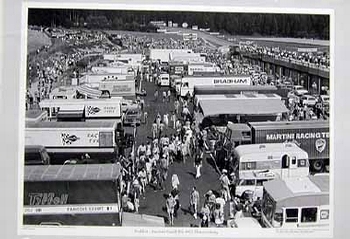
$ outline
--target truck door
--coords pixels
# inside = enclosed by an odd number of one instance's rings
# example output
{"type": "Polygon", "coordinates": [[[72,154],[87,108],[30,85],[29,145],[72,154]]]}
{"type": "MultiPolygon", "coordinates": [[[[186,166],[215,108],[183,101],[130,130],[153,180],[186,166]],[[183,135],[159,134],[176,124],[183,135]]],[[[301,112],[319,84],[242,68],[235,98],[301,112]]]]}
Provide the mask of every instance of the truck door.
{"type": "Polygon", "coordinates": [[[298,173],[299,175],[298,171],[297,158],[295,155],[293,155],[289,157],[290,159],[289,173],[289,177],[295,177],[299,176],[298,173]]]}
{"type": "Polygon", "coordinates": [[[296,156],[290,156],[286,154],[282,156],[282,169],[281,176],[282,178],[286,178],[290,177],[297,176],[297,160],[296,156]]]}
{"type": "Polygon", "coordinates": [[[281,176],[282,180],[284,178],[288,178],[289,176],[290,159],[290,157],[286,154],[282,156],[281,174],[281,176]]]}

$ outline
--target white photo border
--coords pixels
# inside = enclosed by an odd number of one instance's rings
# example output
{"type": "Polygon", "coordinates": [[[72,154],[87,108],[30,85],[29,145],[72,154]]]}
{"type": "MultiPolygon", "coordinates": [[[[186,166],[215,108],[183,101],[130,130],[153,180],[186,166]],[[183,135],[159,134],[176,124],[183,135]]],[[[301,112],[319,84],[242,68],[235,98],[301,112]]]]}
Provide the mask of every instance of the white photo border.
{"type": "MultiPolygon", "coordinates": [[[[335,22],[333,9],[302,8],[258,7],[204,6],[193,5],[151,4],[117,4],[72,3],[68,2],[64,3],[32,2],[22,2],[21,37],[20,102],[20,113],[18,121],[19,129],[18,135],[19,145],[18,158],[23,161],[24,155],[24,141],[25,95],[27,60],[27,42],[28,8],[54,9],[119,10],[152,11],[177,11],[200,12],[223,12],[228,13],[232,12],[243,13],[269,13],[292,14],[311,14],[315,15],[324,14],[330,16],[330,54],[331,58],[330,73],[331,106],[330,129],[330,157],[334,158],[334,80],[334,38],[335,22]]],[[[103,236],[114,237],[122,235],[125,237],[210,237],[242,237],[246,238],[257,237],[261,238],[282,237],[286,238],[307,237],[327,238],[333,236],[334,222],[334,213],[329,214],[331,216],[329,231],[306,229],[295,230],[291,231],[285,230],[265,229],[250,231],[246,229],[210,228],[143,228],[113,227],[81,227],[65,226],[57,228],[51,227],[35,227],[22,224],[23,214],[23,177],[24,163],[19,160],[18,175],[18,179],[19,185],[18,189],[17,216],[17,233],[20,235],[57,235],[66,236],[70,235],[79,236],[101,236],[101,230],[103,230],[103,236]]],[[[330,160],[330,204],[331,212],[334,212],[334,171],[333,160],[330,160]]]]}

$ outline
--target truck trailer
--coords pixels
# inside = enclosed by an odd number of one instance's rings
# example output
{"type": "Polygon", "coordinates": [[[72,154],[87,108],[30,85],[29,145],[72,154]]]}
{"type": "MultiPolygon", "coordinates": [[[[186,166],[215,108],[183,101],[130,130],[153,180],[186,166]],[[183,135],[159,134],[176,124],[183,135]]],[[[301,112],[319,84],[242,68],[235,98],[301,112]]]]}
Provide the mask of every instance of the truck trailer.
{"type": "Polygon", "coordinates": [[[118,123],[115,121],[100,121],[79,122],[52,122],[27,123],[25,131],[25,146],[36,145],[41,145],[45,147],[53,162],[63,162],[69,159],[75,159],[79,160],[86,154],[97,162],[107,162],[113,159],[127,146],[125,133],[122,127],[122,122],[118,123]]]}
{"type": "Polygon", "coordinates": [[[223,144],[229,149],[242,144],[251,144],[274,143],[293,142],[309,154],[310,171],[315,172],[329,171],[329,156],[330,146],[329,121],[321,120],[319,121],[291,121],[269,122],[251,122],[247,124],[236,124],[229,122],[225,134],[223,144]]]}
{"type": "Polygon", "coordinates": [[[121,167],[117,164],[92,164],[90,165],[55,165],[25,166],[24,170],[23,221],[23,225],[62,226],[70,226],[74,225],[91,226],[121,226],[121,167]]]}
{"type": "Polygon", "coordinates": [[[110,97],[123,97],[132,99],[136,97],[135,80],[127,80],[129,79],[123,80],[118,80],[111,78],[113,79],[106,79],[101,81],[99,85],[99,90],[103,92],[102,93],[103,95],[107,95],[108,99],[110,97]]]}

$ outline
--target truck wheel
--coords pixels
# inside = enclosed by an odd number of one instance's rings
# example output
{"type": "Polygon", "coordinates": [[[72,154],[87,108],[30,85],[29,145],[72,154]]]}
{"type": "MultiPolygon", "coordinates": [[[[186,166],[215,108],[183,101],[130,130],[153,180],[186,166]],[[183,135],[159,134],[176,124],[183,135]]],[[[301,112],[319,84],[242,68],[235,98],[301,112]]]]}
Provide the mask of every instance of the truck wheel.
{"type": "Polygon", "coordinates": [[[329,165],[325,165],[325,172],[329,173],[329,165]]]}
{"type": "Polygon", "coordinates": [[[323,161],[321,160],[316,160],[312,162],[312,167],[315,172],[322,172],[324,165],[323,161]]]}

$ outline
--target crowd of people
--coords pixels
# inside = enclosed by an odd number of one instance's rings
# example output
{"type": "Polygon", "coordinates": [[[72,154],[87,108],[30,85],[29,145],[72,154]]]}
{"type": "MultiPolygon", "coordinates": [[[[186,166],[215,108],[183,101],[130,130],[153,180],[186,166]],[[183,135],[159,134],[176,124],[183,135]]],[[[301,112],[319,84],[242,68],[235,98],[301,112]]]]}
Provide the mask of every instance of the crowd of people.
{"type": "MultiPolygon", "coordinates": [[[[122,206],[124,211],[139,213],[140,201],[146,199],[147,195],[146,191],[166,191],[165,201],[163,210],[167,213],[169,226],[174,224],[180,208],[187,210],[192,217],[199,220],[198,225],[202,227],[216,226],[221,227],[226,222],[236,217],[242,216],[245,209],[251,206],[252,201],[248,201],[235,197],[235,188],[236,182],[235,175],[230,167],[230,163],[215,166],[221,172],[218,180],[220,183],[220,188],[214,188],[203,195],[201,195],[194,184],[189,195],[188,204],[180,199],[180,194],[184,193],[185,187],[181,187],[181,177],[175,173],[169,176],[170,167],[175,163],[192,164],[193,175],[196,180],[200,180],[202,173],[203,161],[206,157],[205,142],[208,134],[205,130],[201,130],[196,126],[193,115],[192,110],[193,99],[189,97],[184,98],[173,96],[170,91],[163,90],[164,94],[158,93],[161,91],[156,89],[153,96],[153,101],[160,101],[166,104],[170,114],[165,113],[164,115],[157,113],[155,118],[149,125],[149,129],[148,140],[141,142],[133,154],[128,157],[121,156],[119,160],[123,168],[122,195],[122,206]],[[169,180],[171,185],[165,185],[169,180]]],[[[148,78],[144,77],[143,80],[152,81],[148,78]]]]}
{"type": "Polygon", "coordinates": [[[282,49],[264,46],[260,46],[251,42],[240,42],[240,51],[245,52],[264,55],[265,56],[269,56],[278,59],[286,60],[292,62],[296,64],[307,64],[311,67],[323,68],[324,69],[329,69],[330,65],[330,54],[326,52],[318,53],[320,52],[306,52],[290,51],[282,49]]]}
{"type": "MultiPolygon", "coordinates": [[[[147,124],[148,114],[145,104],[144,98],[137,99],[143,115],[143,121],[148,127],[149,133],[147,139],[143,139],[129,155],[120,155],[115,163],[120,164],[122,170],[121,187],[121,202],[123,211],[139,213],[140,201],[146,199],[148,190],[159,191],[167,191],[164,206],[170,225],[174,225],[178,212],[184,202],[179,199],[184,190],[189,190],[181,186],[181,178],[176,174],[169,175],[170,168],[174,163],[193,164],[194,179],[200,180],[202,176],[203,162],[206,156],[205,144],[209,131],[199,128],[194,119],[193,104],[193,99],[189,96],[184,97],[174,96],[170,90],[161,91],[158,89],[153,92],[154,102],[161,102],[167,105],[167,113],[157,112],[151,124],[147,124]],[[165,185],[170,180],[171,185],[165,185]]],[[[208,227],[214,225],[220,228],[226,222],[234,218],[240,217],[245,213],[252,213],[254,207],[259,207],[259,199],[254,202],[251,197],[239,198],[235,196],[236,176],[232,167],[232,157],[228,155],[215,155],[217,159],[213,161],[215,168],[219,173],[220,188],[213,188],[201,195],[195,185],[192,186],[187,206],[191,216],[195,219],[200,218],[200,227],[208,227]]],[[[63,39],[65,43],[75,47],[71,53],[56,52],[45,59],[38,54],[28,64],[29,85],[27,93],[27,108],[47,98],[55,87],[61,84],[62,77],[75,63],[88,54],[84,49],[85,43],[101,43],[107,40],[106,35],[101,33],[94,34],[85,32],[79,33],[70,32],[63,39]]],[[[171,38],[155,39],[147,35],[139,37],[129,34],[121,34],[120,39],[122,43],[123,49],[131,53],[143,53],[146,48],[154,48],[192,49],[196,52],[206,53],[206,60],[215,64],[227,74],[252,74],[249,67],[244,66],[237,62],[232,62],[215,48],[208,47],[208,43],[201,39],[194,41],[185,41],[171,38]]],[[[242,44],[242,50],[250,52],[291,59],[329,67],[329,56],[325,55],[320,58],[311,54],[300,54],[296,52],[278,51],[271,48],[242,44]]],[[[289,114],[287,120],[305,120],[323,117],[324,114],[317,104],[312,108],[295,101],[288,101],[289,114]]],[[[267,75],[262,73],[251,78],[254,85],[262,85],[272,83],[267,81],[267,75]]],[[[157,72],[149,66],[147,74],[140,74],[142,81],[148,81],[157,85],[151,73],[157,72]]],[[[77,77],[79,73],[73,71],[73,76],[77,77]]],[[[220,153],[220,149],[215,151],[220,153]]]]}
{"type": "MultiPolygon", "coordinates": [[[[80,32],[70,31],[65,31],[63,35],[61,36],[62,42],[55,42],[52,46],[46,47],[42,50],[28,56],[27,71],[27,81],[26,104],[26,108],[28,109],[38,104],[41,100],[49,98],[49,96],[53,89],[58,86],[65,85],[65,80],[70,78],[79,77],[79,73],[77,70],[76,63],[91,53],[96,47],[95,45],[93,49],[86,49],[87,46],[93,44],[102,44],[107,42],[105,34],[99,33],[80,32]],[[49,54],[50,48],[62,49],[49,54]]],[[[103,47],[102,50],[106,50],[103,47]]]]}

